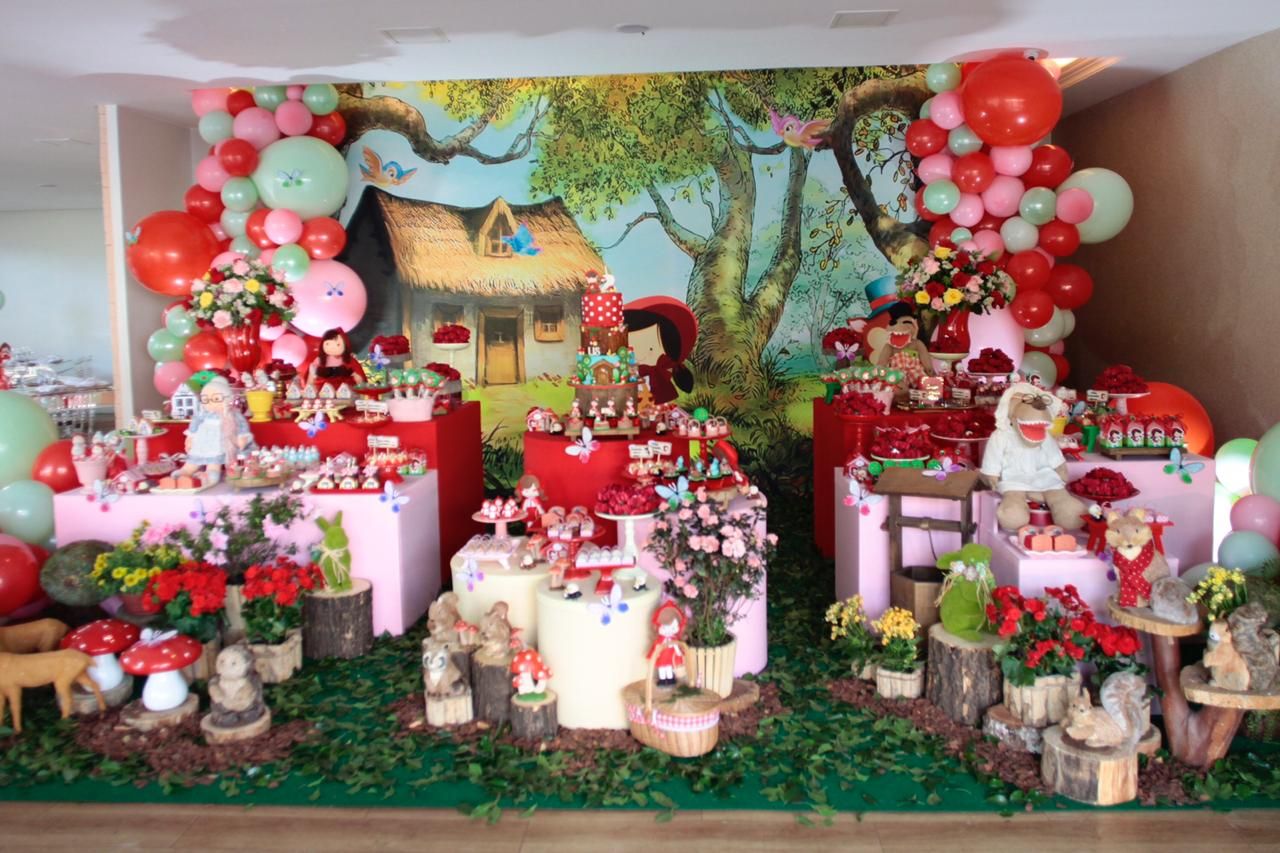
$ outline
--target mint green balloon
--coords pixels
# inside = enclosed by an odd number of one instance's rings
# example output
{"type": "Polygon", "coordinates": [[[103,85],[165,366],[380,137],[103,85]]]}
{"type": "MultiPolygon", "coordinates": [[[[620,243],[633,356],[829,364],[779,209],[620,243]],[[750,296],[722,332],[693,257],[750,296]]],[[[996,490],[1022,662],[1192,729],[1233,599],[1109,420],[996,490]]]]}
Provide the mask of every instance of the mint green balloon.
{"type": "Polygon", "coordinates": [[[246,235],[247,220],[252,210],[236,211],[224,207],[220,217],[220,222],[227,235],[232,238],[246,235]]]}
{"type": "Polygon", "coordinates": [[[225,207],[238,212],[246,212],[251,210],[257,203],[259,199],[259,192],[253,181],[246,177],[232,177],[225,182],[221,191],[221,199],[225,207]]]}
{"type": "Polygon", "coordinates": [[[0,290],[0,309],[3,309],[5,302],[5,298],[4,293],[0,290]]]}
{"type": "Polygon", "coordinates": [[[241,254],[248,258],[258,258],[261,253],[260,248],[246,235],[242,235],[232,239],[229,245],[230,250],[241,254]]]}
{"type": "Polygon", "coordinates": [[[273,112],[287,99],[286,86],[257,86],[254,90],[254,100],[256,105],[273,112]]]}
{"type": "Polygon", "coordinates": [[[1265,432],[1253,452],[1250,479],[1253,493],[1267,495],[1280,501],[1280,423],[1265,432]]]}
{"type": "Polygon", "coordinates": [[[0,391],[0,486],[5,486],[17,480],[24,480],[30,477],[32,467],[38,454],[58,438],[58,431],[47,412],[31,398],[13,391],[0,391]]]}
{"type": "Polygon", "coordinates": [[[168,311],[165,320],[166,330],[175,338],[183,343],[195,333],[196,327],[195,321],[185,309],[176,307],[168,311]]]}
{"type": "Polygon", "coordinates": [[[1132,190],[1122,176],[1109,169],[1094,167],[1077,171],[1067,178],[1058,188],[1058,192],[1077,187],[1089,191],[1094,203],[1093,212],[1087,219],[1077,225],[1081,242],[1088,244],[1103,242],[1116,236],[1127,224],[1133,214],[1134,200],[1132,190]]]}
{"type": "Polygon", "coordinates": [[[1012,253],[1032,249],[1038,244],[1038,228],[1019,216],[1012,216],[1001,225],[1000,233],[1007,251],[1012,253]]]}
{"type": "Polygon", "coordinates": [[[0,527],[4,532],[30,544],[43,545],[54,533],[53,490],[46,484],[28,479],[20,479],[0,489],[0,527]]]}
{"type": "MultiPolygon", "coordinates": [[[[147,342],[147,350],[152,359],[159,363],[166,363],[180,360],[183,356],[183,350],[185,341],[178,338],[166,328],[154,331],[150,336],[147,342]]],[[[177,313],[179,309],[174,309],[173,313],[177,313]]]]}
{"type": "Polygon", "coordinates": [[[973,233],[969,228],[961,226],[954,229],[950,234],[949,238],[952,242],[957,244],[973,238],[973,233]]]}
{"type": "Polygon", "coordinates": [[[959,86],[962,78],[960,66],[955,63],[945,62],[947,63],[935,63],[928,66],[925,73],[926,84],[930,90],[936,93],[940,93],[952,90],[959,86]]]}
{"type": "Polygon", "coordinates": [[[958,204],[960,197],[960,191],[953,181],[945,179],[940,179],[926,186],[923,197],[925,206],[930,212],[940,215],[950,213],[958,204]]]}
{"type": "Polygon", "coordinates": [[[919,117],[923,119],[928,119],[931,115],[931,110],[933,99],[931,96],[930,98],[924,101],[919,110],[919,117]]]}
{"type": "Polygon", "coordinates": [[[1033,225],[1038,226],[1046,224],[1054,219],[1056,206],[1056,195],[1053,190],[1043,187],[1033,187],[1024,193],[1019,203],[1019,213],[1022,218],[1033,225]]]}
{"type": "Polygon", "coordinates": [[[1280,551],[1272,541],[1262,534],[1252,531],[1237,530],[1228,533],[1219,545],[1218,556],[1218,564],[1230,569],[1239,569],[1246,572],[1258,569],[1268,562],[1280,559],[1280,551]]]}
{"type": "Polygon", "coordinates": [[[226,110],[214,110],[200,117],[198,124],[198,133],[204,141],[212,145],[232,137],[233,133],[233,118],[226,110]]]}
{"type": "Polygon", "coordinates": [[[271,209],[291,209],[304,220],[330,215],[338,211],[346,199],[348,179],[347,163],[334,147],[320,139],[308,136],[294,136],[274,142],[260,152],[259,164],[251,176],[263,203],[271,209]]]}
{"type": "Polygon", "coordinates": [[[1260,441],[1250,438],[1234,438],[1223,443],[1214,454],[1216,480],[1231,493],[1247,492],[1250,487],[1250,476],[1253,455],[1260,441]]]}
{"type": "Polygon", "coordinates": [[[948,138],[948,148],[955,156],[961,156],[982,150],[983,144],[982,140],[967,125],[963,124],[949,131],[948,138]]]}
{"type": "Polygon", "coordinates": [[[308,85],[303,92],[302,101],[314,115],[321,115],[329,113],[336,109],[339,101],[339,95],[333,84],[323,83],[308,85]]]}
{"type": "Polygon", "coordinates": [[[307,251],[295,243],[281,245],[272,256],[271,266],[281,272],[288,283],[296,282],[305,276],[309,270],[311,260],[307,251]]]}

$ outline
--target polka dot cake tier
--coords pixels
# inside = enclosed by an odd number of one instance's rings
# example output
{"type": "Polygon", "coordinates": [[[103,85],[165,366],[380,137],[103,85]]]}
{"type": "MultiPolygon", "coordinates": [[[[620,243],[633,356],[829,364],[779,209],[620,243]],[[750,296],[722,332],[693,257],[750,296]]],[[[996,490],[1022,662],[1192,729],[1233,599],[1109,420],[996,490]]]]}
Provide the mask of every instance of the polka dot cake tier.
{"type": "Polygon", "coordinates": [[[586,275],[586,285],[582,300],[581,344],[570,381],[575,388],[576,411],[594,430],[604,431],[622,417],[630,402],[634,406],[639,395],[640,381],[634,355],[629,346],[623,309],[624,295],[616,289],[613,276],[589,271],[586,275]]]}

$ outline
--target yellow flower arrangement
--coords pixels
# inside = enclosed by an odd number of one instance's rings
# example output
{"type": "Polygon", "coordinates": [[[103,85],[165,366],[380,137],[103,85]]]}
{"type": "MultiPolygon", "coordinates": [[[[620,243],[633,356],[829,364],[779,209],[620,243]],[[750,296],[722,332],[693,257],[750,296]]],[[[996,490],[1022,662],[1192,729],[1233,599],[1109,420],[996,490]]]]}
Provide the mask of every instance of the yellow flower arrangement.
{"type": "Polygon", "coordinates": [[[933,253],[936,258],[941,259],[948,259],[953,253],[952,248],[940,245],[935,248],[933,253]]]}
{"type": "Polygon", "coordinates": [[[1205,606],[1211,620],[1217,620],[1225,617],[1248,601],[1246,578],[1243,572],[1214,565],[1209,568],[1206,575],[1198,584],[1187,600],[1191,603],[1205,606]]]}
{"type": "Polygon", "coordinates": [[[852,671],[859,675],[876,654],[876,641],[869,631],[862,597],[858,594],[847,599],[831,604],[825,613],[825,621],[831,625],[830,638],[840,644],[850,654],[852,671]]]}
{"type": "Polygon", "coordinates": [[[872,623],[872,627],[881,635],[881,650],[879,665],[886,670],[897,672],[912,672],[917,668],[918,638],[920,626],[910,611],[897,607],[890,607],[879,619],[872,623]]]}
{"type": "Polygon", "coordinates": [[[244,289],[251,293],[257,293],[261,288],[260,282],[255,278],[248,278],[244,284],[244,289]]]}
{"type": "Polygon", "coordinates": [[[915,297],[916,304],[926,305],[930,302],[930,298],[927,292],[922,290],[916,292],[915,297]]]}
{"type": "Polygon", "coordinates": [[[953,288],[949,288],[944,292],[943,299],[945,304],[951,306],[959,304],[964,299],[963,294],[959,289],[953,288]]]}

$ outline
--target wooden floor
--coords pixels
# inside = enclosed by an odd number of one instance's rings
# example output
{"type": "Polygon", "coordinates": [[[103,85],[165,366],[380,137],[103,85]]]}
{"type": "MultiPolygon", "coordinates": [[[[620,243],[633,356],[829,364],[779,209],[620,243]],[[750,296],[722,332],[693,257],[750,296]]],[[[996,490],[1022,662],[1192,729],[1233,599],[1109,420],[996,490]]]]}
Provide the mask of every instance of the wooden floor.
{"type": "Polygon", "coordinates": [[[1119,850],[1154,851],[1208,850],[1217,853],[1280,851],[1280,811],[1192,812],[1039,812],[1006,819],[986,814],[866,814],[860,823],[851,815],[840,815],[831,827],[802,827],[790,813],[716,811],[679,813],[671,823],[656,823],[651,812],[540,811],[524,820],[514,810],[492,827],[451,812],[421,810],[129,805],[1,803],[0,808],[0,851],[216,851],[449,851],[453,853],[534,853],[595,853],[633,850],[648,853],[661,849],[759,851],[823,850],[976,853],[1119,850]]]}

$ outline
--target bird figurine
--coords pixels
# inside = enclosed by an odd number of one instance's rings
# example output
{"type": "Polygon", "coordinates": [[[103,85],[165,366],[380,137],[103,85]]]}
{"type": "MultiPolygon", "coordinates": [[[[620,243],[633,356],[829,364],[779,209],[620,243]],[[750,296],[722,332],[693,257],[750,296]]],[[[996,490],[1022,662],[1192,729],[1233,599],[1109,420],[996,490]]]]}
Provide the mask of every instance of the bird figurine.
{"type": "Polygon", "coordinates": [[[824,140],[824,136],[830,127],[830,121],[826,119],[819,119],[803,122],[795,115],[780,116],[772,107],[769,112],[773,131],[779,135],[788,146],[814,149],[824,140]]]}
{"type": "Polygon", "coordinates": [[[383,163],[381,157],[368,146],[364,146],[362,152],[365,163],[359,166],[364,181],[372,183],[378,187],[398,186],[407,182],[419,169],[415,168],[406,170],[398,162],[393,160],[383,163]]]}
{"type": "Polygon", "coordinates": [[[535,256],[541,252],[542,248],[536,245],[536,241],[526,223],[521,222],[515,233],[509,236],[502,236],[502,241],[511,247],[513,253],[518,255],[535,256]]]}

